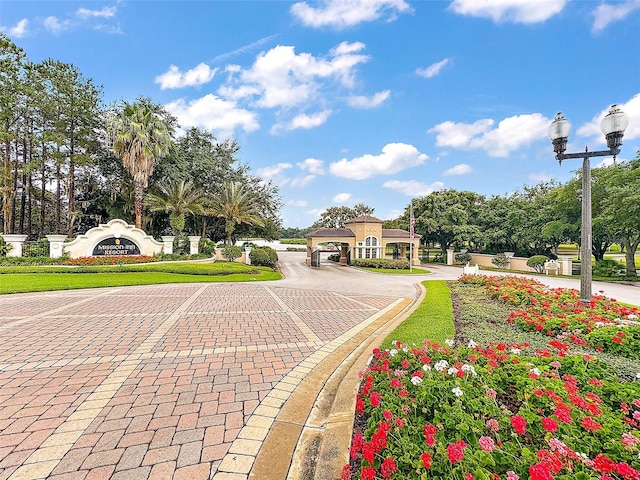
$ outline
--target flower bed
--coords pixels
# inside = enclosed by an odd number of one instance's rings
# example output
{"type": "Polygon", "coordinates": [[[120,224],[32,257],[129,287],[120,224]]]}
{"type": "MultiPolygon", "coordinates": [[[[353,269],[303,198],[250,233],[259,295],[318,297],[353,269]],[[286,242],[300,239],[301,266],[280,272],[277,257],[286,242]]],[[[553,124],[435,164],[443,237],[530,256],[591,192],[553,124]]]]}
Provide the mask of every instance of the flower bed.
{"type": "Polygon", "coordinates": [[[597,295],[586,308],[572,291],[548,289],[538,282],[513,278],[468,277],[455,284],[456,338],[463,347],[454,350],[452,340],[443,346],[430,342],[411,347],[397,343],[388,351],[375,350],[370,366],[362,373],[363,380],[356,401],[356,424],[350,452],[352,461],[343,468],[343,479],[368,479],[537,480],[640,480],[640,364],[629,350],[637,347],[632,324],[637,311],[597,295]],[[621,331],[624,349],[600,355],[597,350],[605,349],[593,341],[594,333],[607,332],[610,328],[621,331]],[[543,315],[542,330],[527,322],[519,323],[513,312],[543,315]],[[488,341],[488,346],[479,346],[471,339],[474,332],[484,337],[506,339],[501,343],[488,341]],[[516,306],[513,311],[503,309],[505,304],[516,306]]]}
{"type": "Polygon", "coordinates": [[[115,265],[126,264],[146,263],[158,261],[157,257],[138,255],[131,256],[133,255],[126,256],[97,256],[81,257],[73,259],[66,259],[62,261],[62,265],[79,266],[115,265]]]}
{"type": "Polygon", "coordinates": [[[598,351],[610,353],[634,359],[640,359],[640,326],[637,321],[640,314],[638,309],[621,305],[614,300],[600,295],[594,295],[588,305],[581,304],[579,297],[579,291],[559,288],[552,289],[532,279],[508,276],[504,277],[472,276],[468,275],[460,277],[459,282],[483,285],[490,296],[517,307],[511,313],[507,321],[527,331],[536,331],[556,339],[552,346],[561,354],[574,344],[593,348],[598,351]]]}
{"type": "MultiPolygon", "coordinates": [[[[368,428],[354,435],[350,453],[355,462],[354,475],[364,480],[384,478],[513,480],[586,479],[639,479],[640,409],[640,383],[621,383],[609,367],[589,355],[570,355],[558,357],[536,354],[528,345],[496,343],[483,348],[472,343],[457,350],[425,341],[424,346],[411,348],[399,344],[390,351],[375,350],[371,365],[363,374],[363,383],[357,398],[356,411],[367,418],[368,428]]],[[[343,470],[343,480],[352,478],[351,467],[347,464],[343,470]]]]}

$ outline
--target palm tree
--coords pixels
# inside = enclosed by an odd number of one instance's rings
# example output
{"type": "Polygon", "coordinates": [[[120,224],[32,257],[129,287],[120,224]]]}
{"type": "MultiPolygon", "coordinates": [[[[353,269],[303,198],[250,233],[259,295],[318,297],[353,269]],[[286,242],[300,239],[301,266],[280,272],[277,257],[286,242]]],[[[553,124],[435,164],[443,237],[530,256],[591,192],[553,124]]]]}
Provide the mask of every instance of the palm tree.
{"type": "Polygon", "coordinates": [[[159,194],[149,194],[146,199],[145,203],[149,208],[151,212],[163,211],[170,214],[170,224],[173,231],[174,235],[179,236],[183,231],[185,224],[185,215],[190,214],[194,215],[204,213],[204,207],[206,199],[202,191],[193,187],[193,185],[190,181],[180,180],[175,180],[170,182],[159,185],[159,194]]]}
{"type": "Polygon", "coordinates": [[[131,174],[133,178],[135,190],[135,205],[136,227],[141,228],[142,209],[144,196],[144,191],[148,184],[148,180],[153,172],[156,160],[167,155],[172,143],[172,129],[161,108],[144,99],[140,99],[133,103],[123,102],[122,108],[109,117],[107,125],[112,148],[116,156],[122,159],[124,165],[131,174]]]}
{"type": "Polygon", "coordinates": [[[236,226],[241,223],[258,226],[262,226],[263,222],[260,216],[260,212],[259,199],[250,191],[244,188],[243,184],[236,182],[224,182],[219,198],[215,200],[210,210],[212,214],[225,220],[225,240],[227,244],[231,244],[231,238],[236,226]]]}

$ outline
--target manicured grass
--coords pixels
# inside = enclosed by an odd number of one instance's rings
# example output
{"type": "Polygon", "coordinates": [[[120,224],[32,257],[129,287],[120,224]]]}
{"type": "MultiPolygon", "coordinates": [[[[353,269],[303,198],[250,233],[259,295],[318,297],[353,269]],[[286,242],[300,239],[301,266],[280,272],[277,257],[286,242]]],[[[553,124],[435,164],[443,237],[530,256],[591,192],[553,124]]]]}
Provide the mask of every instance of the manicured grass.
{"type": "Polygon", "coordinates": [[[243,282],[281,280],[281,274],[269,268],[249,266],[230,262],[217,262],[213,264],[197,263],[161,264],[85,267],[0,267],[0,294],[102,287],[176,283],[219,282],[243,282]]]}
{"type": "Polygon", "coordinates": [[[428,270],[414,267],[411,271],[407,269],[392,269],[376,268],[360,267],[356,267],[358,268],[372,272],[377,273],[406,275],[409,274],[418,274],[422,275],[432,273],[428,270]]]}
{"type": "Polygon", "coordinates": [[[435,342],[443,343],[447,339],[453,339],[455,334],[453,310],[450,290],[444,280],[428,280],[421,283],[426,289],[425,296],[420,306],[383,341],[381,348],[391,348],[392,342],[399,341],[408,345],[421,345],[425,338],[435,342]]]}

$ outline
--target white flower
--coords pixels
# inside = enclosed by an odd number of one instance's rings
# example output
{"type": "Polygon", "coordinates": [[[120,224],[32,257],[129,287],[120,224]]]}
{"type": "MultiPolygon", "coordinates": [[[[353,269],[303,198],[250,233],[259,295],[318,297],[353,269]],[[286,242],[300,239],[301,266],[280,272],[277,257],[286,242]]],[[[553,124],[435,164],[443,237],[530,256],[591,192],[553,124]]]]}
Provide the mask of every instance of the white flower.
{"type": "Polygon", "coordinates": [[[422,367],[424,371],[429,371],[433,368],[430,365],[426,364],[424,365],[422,366],[424,367],[422,367]]]}
{"type": "Polygon", "coordinates": [[[537,367],[535,368],[530,369],[530,372],[537,376],[540,376],[541,374],[540,370],[537,367]]]}
{"type": "Polygon", "coordinates": [[[452,392],[458,397],[462,396],[463,394],[463,392],[460,387],[456,387],[452,389],[452,392]]]}
{"type": "Polygon", "coordinates": [[[636,375],[636,379],[640,379],[640,372],[637,372],[636,375]]]}
{"type": "Polygon", "coordinates": [[[389,352],[390,356],[393,357],[398,353],[398,350],[394,349],[391,349],[389,352]]]}
{"type": "Polygon", "coordinates": [[[454,367],[452,367],[448,369],[447,372],[449,375],[454,375],[458,373],[458,369],[454,367]]]}
{"type": "Polygon", "coordinates": [[[513,348],[509,351],[513,354],[517,355],[521,353],[521,350],[517,348],[513,348]]]}
{"type": "Polygon", "coordinates": [[[455,340],[450,339],[446,339],[445,342],[445,344],[451,347],[453,347],[455,342],[453,341],[455,340]]]}
{"type": "Polygon", "coordinates": [[[467,372],[472,374],[473,376],[477,376],[477,372],[475,370],[474,366],[468,364],[464,364],[461,369],[462,369],[463,372],[467,372]]]}
{"type": "Polygon", "coordinates": [[[409,351],[408,347],[403,347],[402,350],[405,354],[406,353],[409,351]]]}
{"type": "Polygon", "coordinates": [[[634,320],[638,319],[638,315],[633,314],[629,314],[628,317],[629,320],[634,320]]]}
{"type": "Polygon", "coordinates": [[[447,361],[445,360],[439,360],[434,366],[434,367],[437,371],[441,372],[445,371],[448,367],[449,365],[447,361]]]}
{"type": "Polygon", "coordinates": [[[468,344],[468,348],[473,349],[471,348],[475,348],[477,346],[476,342],[472,341],[474,340],[469,340],[468,344]]]}
{"type": "Polygon", "coordinates": [[[423,379],[417,376],[413,376],[411,379],[411,382],[416,386],[422,383],[423,381],[423,379]]]}

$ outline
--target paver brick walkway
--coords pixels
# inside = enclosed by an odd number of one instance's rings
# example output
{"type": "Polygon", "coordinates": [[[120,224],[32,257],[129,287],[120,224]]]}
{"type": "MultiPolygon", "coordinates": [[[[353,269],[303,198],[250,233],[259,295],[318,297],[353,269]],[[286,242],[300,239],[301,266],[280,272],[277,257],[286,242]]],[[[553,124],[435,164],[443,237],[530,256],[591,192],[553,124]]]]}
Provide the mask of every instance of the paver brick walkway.
{"type": "Polygon", "coordinates": [[[0,296],[0,480],[45,479],[59,480],[104,479],[180,479],[240,478],[247,473],[274,412],[295,387],[298,368],[312,368],[315,356],[329,355],[334,344],[398,301],[397,296],[326,292],[262,284],[192,284],[117,288],[48,293],[0,296]],[[233,444],[236,453],[249,455],[226,456],[233,444]],[[224,456],[231,466],[222,472],[224,456]],[[248,435],[239,437],[242,428],[248,435]]]}

